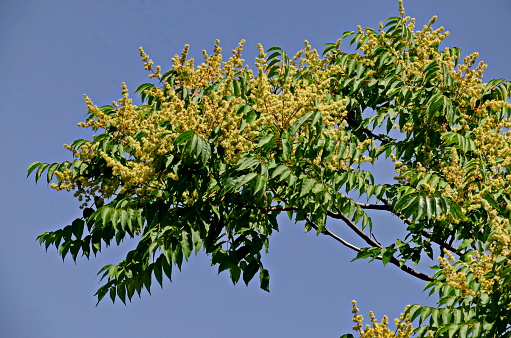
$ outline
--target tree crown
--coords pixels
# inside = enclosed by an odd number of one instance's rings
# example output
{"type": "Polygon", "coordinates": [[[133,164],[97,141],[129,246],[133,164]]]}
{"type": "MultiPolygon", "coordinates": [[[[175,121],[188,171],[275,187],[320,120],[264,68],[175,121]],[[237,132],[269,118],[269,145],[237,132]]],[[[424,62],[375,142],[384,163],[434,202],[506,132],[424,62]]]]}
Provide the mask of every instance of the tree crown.
{"type": "Polygon", "coordinates": [[[173,266],[180,267],[193,251],[204,250],[221,272],[227,269],[234,284],[242,278],[246,284],[259,272],[260,287],[269,291],[269,273],[261,263],[262,250],[268,250],[270,236],[278,227],[277,216],[285,211],[292,220],[305,222],[305,229],[329,236],[358,253],[356,259],[366,258],[394,264],[407,273],[428,282],[427,287],[440,296],[437,308],[414,305],[407,309],[397,333],[383,330],[387,323],[364,330],[355,305],[356,329],[361,336],[410,337],[412,320],[419,318],[418,335],[509,336],[510,284],[510,210],[511,123],[510,82],[500,79],[482,82],[485,64],[477,61],[477,52],[460,60],[460,49],[440,47],[448,34],[443,27],[433,28],[436,17],[415,32],[415,20],[405,16],[400,2],[400,16],[390,18],[377,29],[363,28],[344,33],[336,43],[329,43],[321,55],[305,41],[304,48],[291,57],[278,46],[265,51],[260,44],[254,72],[242,60],[243,40],[232,52],[232,56],[224,62],[218,40],[211,55],[203,52],[204,60],[198,67],[188,55],[188,46],[172,59],[172,67],[164,73],[140,47],[140,56],[154,83],[141,84],[136,90],[143,104],[135,106],[124,83],[120,100],[98,108],[86,95],[87,119],[78,125],[100,133],[91,140],[79,139],[66,146],[75,159],[61,163],[32,163],[27,170],[39,180],[44,173],[52,189],[73,191],[82,204],[83,216],[61,229],[41,234],[38,238],[47,247],[54,245],[64,259],[68,253],[75,261],[80,253],[88,258],[113,242],[119,244],[127,237],[136,237],[139,244],[117,265],[107,265],[99,272],[106,283],[97,290],[98,303],[108,293],[113,301],[118,298],[124,302],[144,289],[150,291],[153,275],[160,285],[165,274],[170,280],[173,266]],[[373,227],[380,226],[365,211],[378,210],[395,215],[407,229],[407,238],[383,245],[373,235],[373,227]],[[337,220],[357,234],[366,247],[355,246],[326,228],[327,218],[337,220]],[[416,270],[408,265],[429,256],[432,260],[435,248],[442,253],[433,275],[416,270]],[[397,175],[383,184],[375,183],[374,167],[392,160],[397,175]],[[346,39],[358,49],[354,54],[342,51],[341,42],[346,39]]]}

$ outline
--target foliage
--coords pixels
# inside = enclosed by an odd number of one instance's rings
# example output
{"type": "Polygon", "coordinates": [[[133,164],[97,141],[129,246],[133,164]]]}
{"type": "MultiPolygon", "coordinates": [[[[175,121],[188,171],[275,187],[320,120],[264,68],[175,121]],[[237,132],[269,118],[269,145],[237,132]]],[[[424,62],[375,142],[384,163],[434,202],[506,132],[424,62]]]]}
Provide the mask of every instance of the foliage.
{"type": "MultiPolygon", "coordinates": [[[[120,101],[98,108],[86,95],[87,119],[78,125],[100,133],[91,140],[77,139],[67,146],[75,160],[58,163],[33,162],[26,170],[38,180],[43,176],[57,190],[72,190],[83,203],[83,216],[62,229],[43,233],[37,238],[47,248],[54,244],[63,260],[69,253],[74,261],[81,254],[88,258],[113,242],[118,245],[126,238],[136,238],[139,244],[118,264],[105,266],[99,273],[104,283],[97,292],[98,304],[107,294],[124,302],[145,289],[150,291],[153,278],[160,284],[195,251],[204,250],[220,271],[228,271],[234,284],[241,279],[248,284],[258,273],[261,289],[269,290],[269,274],[261,260],[273,231],[278,231],[277,216],[284,212],[294,221],[305,221],[305,229],[330,236],[358,253],[355,259],[381,260],[384,265],[392,263],[407,273],[428,282],[426,287],[441,297],[436,307],[413,305],[406,312],[403,323],[419,319],[418,336],[451,337],[510,337],[511,328],[508,318],[511,305],[510,244],[511,156],[510,82],[500,79],[482,82],[485,63],[476,64],[477,52],[460,60],[460,49],[440,47],[447,34],[442,27],[433,30],[434,18],[420,30],[415,32],[415,20],[405,16],[401,5],[399,17],[390,17],[376,29],[358,27],[357,31],[344,33],[336,43],[328,43],[322,57],[308,44],[292,58],[278,46],[265,51],[261,45],[255,73],[243,64],[241,42],[227,61],[223,61],[218,41],[211,56],[204,52],[204,62],[196,67],[193,58],[188,58],[188,46],[172,59],[172,68],[163,73],[140,48],[142,61],[156,83],[144,83],[136,89],[144,104],[134,105],[124,84],[120,101]],[[385,246],[375,239],[371,230],[380,225],[366,213],[367,209],[390,213],[401,220],[409,235],[385,246]],[[367,246],[359,248],[330,231],[325,225],[328,218],[338,220],[356,233],[367,246]],[[389,159],[394,163],[397,176],[383,185],[374,182],[374,167],[389,159]],[[410,267],[426,257],[433,259],[435,249],[442,253],[433,277],[410,267]],[[359,50],[351,54],[341,49],[342,38],[359,50]]],[[[365,337],[359,316],[355,330],[365,337]]]]}

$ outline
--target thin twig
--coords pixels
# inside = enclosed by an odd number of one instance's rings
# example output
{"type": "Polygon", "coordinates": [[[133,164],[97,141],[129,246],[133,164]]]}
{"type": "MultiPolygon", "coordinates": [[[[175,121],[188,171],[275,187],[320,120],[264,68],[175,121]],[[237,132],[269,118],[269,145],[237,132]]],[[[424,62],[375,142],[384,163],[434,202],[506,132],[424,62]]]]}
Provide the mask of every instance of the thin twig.
{"type": "MultiPolygon", "coordinates": [[[[324,234],[329,236],[333,238],[347,247],[350,248],[355,251],[359,252],[361,249],[350,243],[345,240],[339,236],[333,233],[325,227],[322,232],[324,234]]],[[[310,220],[309,216],[305,216],[306,221],[310,226],[316,230],[318,230],[318,225],[316,224],[311,220],[310,220]]]]}

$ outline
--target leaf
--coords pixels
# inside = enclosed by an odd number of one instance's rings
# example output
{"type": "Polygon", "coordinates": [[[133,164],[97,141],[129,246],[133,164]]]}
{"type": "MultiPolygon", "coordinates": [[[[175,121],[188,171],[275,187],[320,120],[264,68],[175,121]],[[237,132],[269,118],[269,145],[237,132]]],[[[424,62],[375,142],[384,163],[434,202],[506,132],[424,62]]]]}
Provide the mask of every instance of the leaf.
{"type": "Polygon", "coordinates": [[[101,217],[103,226],[106,226],[107,224],[110,220],[114,211],[114,209],[107,206],[104,206],[100,208],[101,210],[101,217]]]}
{"type": "Polygon", "coordinates": [[[392,260],[395,249],[392,247],[388,247],[381,250],[382,258],[382,262],[384,266],[392,260]]]}
{"type": "Polygon", "coordinates": [[[126,298],[126,285],[123,283],[117,285],[117,295],[126,306],[125,296],[126,298]]]}
{"type": "MultiPolygon", "coordinates": [[[[142,101],[144,101],[147,96],[148,95],[144,93],[145,90],[149,90],[153,88],[154,86],[154,84],[149,83],[145,83],[143,84],[142,84],[135,89],[135,93],[138,93],[141,97],[142,101]]],[[[167,74],[166,72],[165,76],[167,74]]]]}
{"type": "Polygon", "coordinates": [[[48,163],[42,163],[39,167],[36,173],[36,176],[35,179],[37,183],[42,174],[50,164],[48,163]]]}
{"type": "Polygon", "coordinates": [[[163,273],[162,275],[163,265],[164,255],[160,255],[153,265],[153,269],[152,269],[156,279],[162,288],[163,286],[163,273]]]}
{"type": "Polygon", "coordinates": [[[409,217],[413,210],[410,210],[410,208],[416,209],[415,203],[417,198],[417,194],[415,193],[411,193],[400,197],[400,198],[398,202],[394,205],[395,210],[401,212],[407,217],[409,217]]]}
{"type": "Polygon", "coordinates": [[[410,320],[413,321],[414,321],[416,317],[420,314],[420,309],[421,311],[422,306],[418,304],[415,304],[408,308],[409,309],[405,312],[408,313],[410,316],[410,320]]]}
{"type": "Polygon", "coordinates": [[[261,268],[260,273],[260,288],[268,292],[271,290],[269,290],[269,286],[270,276],[268,270],[261,268]]]}
{"type": "Polygon", "coordinates": [[[97,296],[97,299],[96,308],[100,302],[104,297],[108,291],[108,286],[109,286],[108,284],[99,288],[97,292],[96,291],[95,296],[97,296]]]}
{"type": "Polygon", "coordinates": [[[289,128],[288,133],[289,136],[294,136],[299,129],[307,119],[309,119],[314,112],[308,112],[298,120],[289,128]]]}
{"type": "Polygon", "coordinates": [[[162,265],[163,271],[169,280],[172,280],[172,260],[171,262],[170,257],[167,256],[165,252],[164,251],[164,255],[165,259],[162,259],[162,265]]]}
{"type": "Polygon", "coordinates": [[[238,168],[237,169],[238,171],[242,171],[246,169],[250,169],[260,164],[260,159],[256,156],[251,156],[249,157],[244,157],[240,159],[237,163],[238,168]]]}
{"type": "Polygon", "coordinates": [[[53,163],[48,167],[47,176],[47,183],[50,183],[53,177],[53,175],[55,171],[59,165],[59,163],[53,163]]]}
{"type": "Polygon", "coordinates": [[[274,145],[277,138],[278,138],[277,135],[271,134],[267,134],[269,135],[264,136],[259,142],[257,146],[259,148],[268,148],[268,146],[272,149],[272,144],[274,145]],[[267,146],[267,147],[263,147],[266,146],[267,146]]]}
{"type": "Polygon", "coordinates": [[[202,164],[206,165],[209,160],[211,156],[211,147],[209,143],[201,137],[198,137],[198,143],[200,158],[202,164]]]}
{"type": "Polygon", "coordinates": [[[286,165],[282,164],[280,164],[272,171],[271,178],[275,178],[275,177],[280,175],[281,174],[285,171],[289,169],[288,168],[286,165]]]}
{"type": "Polygon", "coordinates": [[[302,181],[301,188],[300,197],[301,197],[310,193],[312,189],[316,182],[314,179],[310,178],[306,178],[302,181]]]}
{"type": "Polygon", "coordinates": [[[42,165],[42,163],[37,161],[32,163],[28,166],[27,171],[27,177],[37,168],[42,165]]]}
{"type": "Polygon", "coordinates": [[[243,272],[243,280],[247,286],[250,281],[254,276],[257,271],[259,270],[259,266],[256,260],[254,259],[246,266],[243,272]]]}
{"type": "Polygon", "coordinates": [[[424,197],[425,201],[426,211],[426,215],[428,219],[432,218],[433,215],[434,217],[433,211],[433,207],[437,207],[432,205],[432,200],[434,203],[434,198],[433,200],[428,196],[426,196],[424,197]]]}
{"type": "Polygon", "coordinates": [[[284,160],[288,160],[291,154],[291,147],[287,138],[282,138],[282,158],[283,156],[284,160]]]}
{"type": "Polygon", "coordinates": [[[258,175],[256,181],[256,183],[254,189],[254,195],[257,195],[258,192],[266,190],[266,186],[267,182],[268,179],[266,175],[258,175]]]}
{"type": "Polygon", "coordinates": [[[185,259],[188,259],[190,256],[193,249],[193,243],[191,242],[191,238],[187,231],[183,231],[181,234],[181,245],[185,259]]]}
{"type": "Polygon", "coordinates": [[[121,228],[124,232],[130,220],[129,219],[129,215],[127,211],[125,210],[121,210],[120,220],[121,226],[121,228]]]}
{"type": "Polygon", "coordinates": [[[233,283],[233,284],[237,284],[241,275],[241,268],[237,266],[234,266],[229,269],[230,276],[233,283]]]}
{"type": "Polygon", "coordinates": [[[188,141],[194,136],[194,132],[191,130],[189,130],[182,133],[174,140],[174,144],[176,145],[180,145],[188,141]]]}
{"type": "Polygon", "coordinates": [[[280,51],[282,50],[281,47],[277,46],[274,46],[270,48],[265,52],[268,53],[272,51],[280,51]]]}
{"type": "Polygon", "coordinates": [[[77,218],[79,219],[75,219],[72,223],[72,232],[77,239],[81,239],[81,238],[83,234],[85,223],[83,219],[77,218]]]}
{"type": "Polygon", "coordinates": [[[424,322],[426,318],[428,318],[431,313],[432,309],[429,307],[426,306],[422,307],[420,315],[419,325],[424,322]]]}
{"type": "Polygon", "coordinates": [[[256,173],[249,173],[249,174],[242,176],[238,179],[238,182],[234,185],[233,190],[237,191],[239,188],[245,185],[253,179],[259,175],[256,173]]]}

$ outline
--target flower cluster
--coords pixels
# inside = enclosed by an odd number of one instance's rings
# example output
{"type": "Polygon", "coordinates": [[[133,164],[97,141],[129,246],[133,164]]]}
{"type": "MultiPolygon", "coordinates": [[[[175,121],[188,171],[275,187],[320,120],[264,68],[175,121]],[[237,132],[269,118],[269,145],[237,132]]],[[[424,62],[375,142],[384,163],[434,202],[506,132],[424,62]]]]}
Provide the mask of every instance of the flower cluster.
{"type": "Polygon", "coordinates": [[[401,314],[400,318],[393,319],[396,327],[396,332],[388,328],[389,322],[388,317],[385,315],[379,324],[373,312],[371,310],[369,313],[371,325],[367,324],[364,329],[363,320],[363,316],[358,314],[359,310],[356,305],[356,301],[352,301],[353,311],[353,320],[356,324],[352,329],[360,334],[360,338],[408,338],[412,336],[413,330],[412,324],[409,315],[401,314]]]}
{"type": "MultiPolygon", "coordinates": [[[[224,149],[224,162],[228,164],[235,163],[241,155],[250,151],[256,146],[262,131],[276,127],[285,131],[309,111],[320,111],[323,117],[325,134],[341,136],[345,123],[347,100],[342,97],[331,98],[329,92],[329,79],[340,70],[337,66],[328,67],[328,63],[305,41],[305,48],[296,54],[287,70],[289,81],[280,84],[278,90],[268,77],[269,63],[263,47],[259,45],[260,55],[256,58],[257,76],[245,65],[241,56],[245,40],[241,41],[227,61],[222,61],[221,48],[217,39],[212,56],[203,51],[204,61],[196,67],[193,58],[188,58],[189,46],[185,46],[181,54],[172,57],[172,69],[165,74],[161,74],[161,66],[156,66],[141,47],[140,53],[145,69],[152,73],[148,77],[160,79],[161,86],[150,85],[141,90],[141,94],[149,103],[138,107],[129,96],[127,86],[122,83],[122,97],[108,109],[96,107],[88,96],[84,95],[88,112],[88,120],[77,124],[82,127],[104,132],[93,140],[82,143],[78,148],[66,146],[74,155],[85,163],[101,160],[112,170],[112,178],[94,179],[85,175],[66,176],[61,178],[62,184],[53,186],[57,189],[78,189],[77,195],[83,197],[99,191],[108,197],[118,193],[143,195],[164,187],[165,178],[179,179],[173,172],[159,173],[157,158],[173,153],[175,138],[185,131],[191,131],[207,140],[215,129],[220,131],[215,143],[224,149]],[[116,145],[113,152],[103,145],[105,138],[111,143],[116,145]],[[305,71],[310,81],[295,82],[305,71]],[[246,119],[246,112],[252,112],[254,118],[246,119]]],[[[336,151],[327,165],[344,167],[343,154],[336,151]]],[[[280,75],[284,73],[284,63],[281,64],[280,75]]],[[[364,157],[364,161],[372,161],[370,157],[364,157]]],[[[322,159],[319,153],[315,163],[322,159]]],[[[300,129],[299,134],[308,132],[300,129]]]]}

